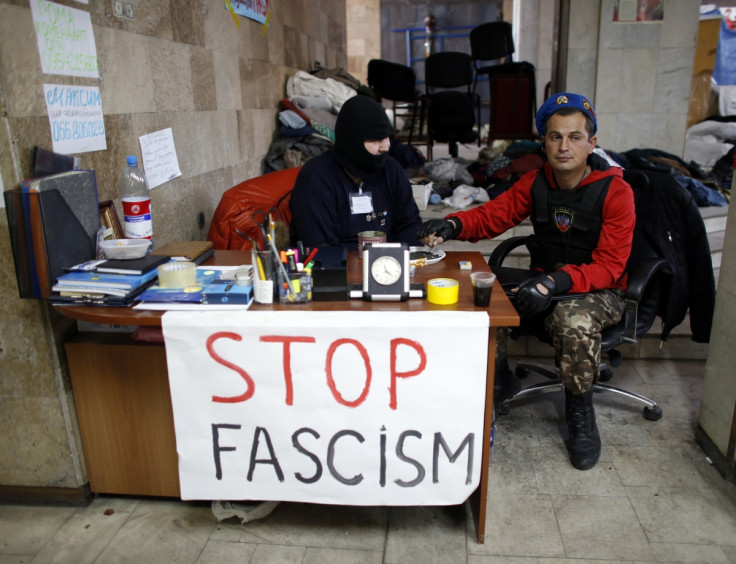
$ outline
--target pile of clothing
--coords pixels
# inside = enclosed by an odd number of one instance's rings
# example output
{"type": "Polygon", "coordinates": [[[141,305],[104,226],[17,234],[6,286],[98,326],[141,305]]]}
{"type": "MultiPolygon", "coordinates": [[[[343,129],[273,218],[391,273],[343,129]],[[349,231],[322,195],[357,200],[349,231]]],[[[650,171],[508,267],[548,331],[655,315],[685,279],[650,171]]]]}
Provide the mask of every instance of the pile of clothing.
{"type": "Polygon", "coordinates": [[[334,129],[338,112],[346,100],[358,94],[373,95],[371,90],[342,68],[330,69],[324,68],[317,62],[312,72],[299,71],[287,80],[287,97],[281,100],[281,110],[278,116],[280,124],[279,133],[270,146],[266,158],[266,172],[300,166],[308,159],[329,150],[334,142],[334,129]]]}
{"type": "MultiPolygon", "coordinates": [[[[433,184],[433,189],[446,201],[457,188],[468,185],[483,187],[488,193],[489,199],[493,199],[511,187],[523,174],[541,167],[544,161],[541,143],[532,141],[497,142],[491,147],[481,149],[477,159],[469,163],[462,158],[444,159],[425,165],[425,172],[433,184]],[[470,183],[457,167],[462,166],[472,179],[470,183]],[[456,167],[448,177],[448,169],[448,160],[456,167]],[[443,166],[437,167],[439,161],[443,166]]],[[[630,169],[664,173],[673,177],[690,192],[699,207],[727,205],[730,198],[730,189],[733,172],[734,149],[731,145],[712,167],[707,170],[694,162],[687,163],[679,157],[657,149],[633,149],[622,153],[596,148],[595,152],[614,166],[630,169]]]]}

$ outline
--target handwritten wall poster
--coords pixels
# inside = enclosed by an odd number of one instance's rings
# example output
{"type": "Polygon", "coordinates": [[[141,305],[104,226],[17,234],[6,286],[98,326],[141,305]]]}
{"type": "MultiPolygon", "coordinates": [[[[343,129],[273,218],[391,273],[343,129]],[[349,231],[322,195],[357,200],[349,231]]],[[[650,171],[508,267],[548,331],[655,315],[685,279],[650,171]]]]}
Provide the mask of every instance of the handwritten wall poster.
{"type": "Polygon", "coordinates": [[[254,20],[260,23],[265,23],[268,14],[269,0],[229,0],[235,13],[254,20]]]}
{"type": "Polygon", "coordinates": [[[658,22],[663,20],[664,8],[664,0],[617,0],[614,10],[614,14],[613,21],[629,23],[636,22],[658,22]]]}
{"type": "Polygon", "coordinates": [[[478,486],[482,453],[489,320],[486,312],[373,312],[257,311],[236,312],[167,312],[162,320],[175,425],[182,499],[291,501],[356,505],[433,505],[462,504],[478,486]],[[445,327],[440,340],[430,327],[445,327]]]}
{"type": "Polygon", "coordinates": [[[94,78],[99,78],[98,61],[90,14],[85,11],[42,0],[30,0],[32,12],[43,73],[94,78]]]}
{"type": "Polygon", "coordinates": [[[95,87],[65,85],[43,84],[44,93],[52,135],[53,150],[58,153],[65,154],[79,153],[106,149],[106,140],[101,98],[99,88],[95,87]]]}
{"type": "Polygon", "coordinates": [[[141,146],[143,165],[150,190],[181,175],[171,127],[157,132],[138,137],[141,146]]]}

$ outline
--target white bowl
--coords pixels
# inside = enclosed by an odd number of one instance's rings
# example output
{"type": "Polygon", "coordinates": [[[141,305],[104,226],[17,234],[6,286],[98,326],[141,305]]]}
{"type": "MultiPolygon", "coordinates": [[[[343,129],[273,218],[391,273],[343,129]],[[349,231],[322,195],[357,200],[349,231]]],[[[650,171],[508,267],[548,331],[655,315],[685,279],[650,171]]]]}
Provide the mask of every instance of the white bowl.
{"type": "Polygon", "coordinates": [[[102,241],[100,244],[106,259],[136,259],[145,256],[151,245],[151,240],[142,238],[140,239],[115,239],[102,241]]]}

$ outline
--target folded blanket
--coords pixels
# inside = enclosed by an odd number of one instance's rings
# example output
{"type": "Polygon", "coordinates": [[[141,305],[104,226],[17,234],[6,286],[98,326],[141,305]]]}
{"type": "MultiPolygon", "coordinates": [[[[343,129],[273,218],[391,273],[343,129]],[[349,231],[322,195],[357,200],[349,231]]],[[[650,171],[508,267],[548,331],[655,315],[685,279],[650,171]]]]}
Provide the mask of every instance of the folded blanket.
{"type": "Polygon", "coordinates": [[[303,71],[297,71],[294,76],[290,77],[287,82],[287,96],[290,100],[296,97],[325,96],[331,101],[333,112],[338,112],[344,102],[357,94],[356,90],[332,78],[322,79],[303,71]]]}
{"type": "Polygon", "coordinates": [[[334,131],[337,115],[328,110],[322,109],[318,107],[309,105],[308,99],[301,97],[295,97],[290,100],[300,112],[307,116],[313,121],[334,131]]]}

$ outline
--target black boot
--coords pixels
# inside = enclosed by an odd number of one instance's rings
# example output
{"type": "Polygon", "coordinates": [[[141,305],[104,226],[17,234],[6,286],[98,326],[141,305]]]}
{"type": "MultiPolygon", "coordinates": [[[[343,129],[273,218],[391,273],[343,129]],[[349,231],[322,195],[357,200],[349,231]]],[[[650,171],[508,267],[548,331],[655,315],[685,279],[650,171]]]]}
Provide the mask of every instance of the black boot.
{"type": "Polygon", "coordinates": [[[581,395],[574,394],[566,388],[566,406],[565,411],[569,434],[568,449],[571,462],[577,469],[586,470],[595,466],[599,458],[601,450],[601,442],[595,419],[595,414],[592,401],[593,395],[593,389],[581,395]]]}
{"type": "Polygon", "coordinates": [[[509,406],[505,402],[510,399],[521,390],[521,383],[509,366],[508,360],[505,358],[496,362],[495,369],[493,403],[494,419],[499,414],[506,414],[509,410],[509,406]]]}

